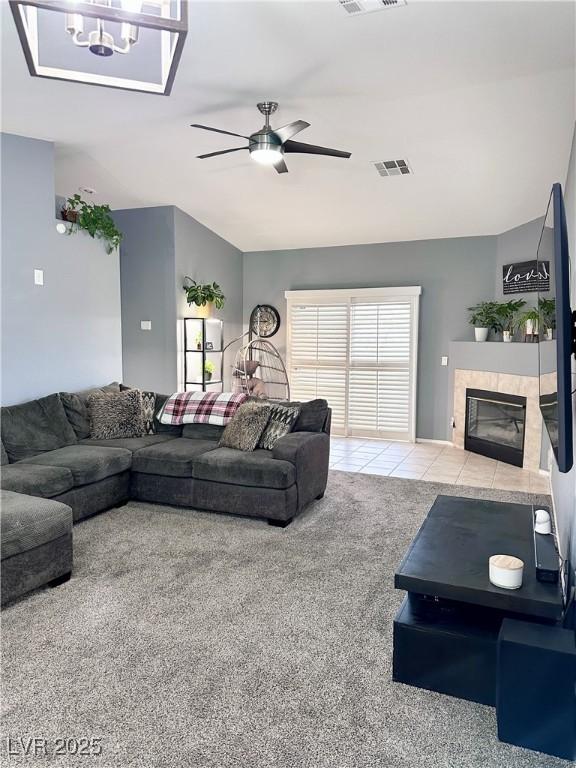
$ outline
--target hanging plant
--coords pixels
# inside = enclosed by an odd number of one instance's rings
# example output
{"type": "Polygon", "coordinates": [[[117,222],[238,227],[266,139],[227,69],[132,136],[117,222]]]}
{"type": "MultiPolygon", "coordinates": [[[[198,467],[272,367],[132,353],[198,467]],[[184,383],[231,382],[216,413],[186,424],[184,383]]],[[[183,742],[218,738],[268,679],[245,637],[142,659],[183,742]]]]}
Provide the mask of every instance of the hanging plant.
{"type": "Polygon", "coordinates": [[[107,205],[98,205],[84,201],[78,193],[66,200],[66,208],[62,209],[62,218],[72,224],[67,233],[71,234],[79,229],[86,231],[91,237],[103,240],[108,254],[119,247],[123,234],[118,230],[111,216],[111,208],[107,205]]]}
{"type": "Polygon", "coordinates": [[[198,307],[204,307],[212,303],[217,309],[221,309],[224,305],[226,299],[222,292],[221,288],[215,281],[211,284],[200,284],[186,275],[185,280],[187,282],[183,285],[183,289],[186,293],[188,306],[194,304],[198,307]]]}

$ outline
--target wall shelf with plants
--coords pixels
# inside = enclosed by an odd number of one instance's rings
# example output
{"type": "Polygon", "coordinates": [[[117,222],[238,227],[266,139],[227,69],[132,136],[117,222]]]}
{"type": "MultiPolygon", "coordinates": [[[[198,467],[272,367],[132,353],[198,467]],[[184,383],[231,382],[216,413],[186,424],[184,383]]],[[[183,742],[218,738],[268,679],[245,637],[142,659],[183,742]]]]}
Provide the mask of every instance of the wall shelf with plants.
{"type": "Polygon", "coordinates": [[[60,211],[62,221],[67,223],[66,234],[71,235],[83,230],[92,238],[103,241],[106,253],[110,254],[118,248],[122,239],[122,234],[116,226],[112,217],[110,207],[106,204],[98,205],[84,200],[78,193],[66,200],[60,211]]]}
{"type": "Polygon", "coordinates": [[[186,391],[206,391],[221,392],[223,388],[223,357],[224,353],[223,334],[223,322],[215,318],[186,317],[184,321],[184,387],[186,391]]]}
{"type": "Polygon", "coordinates": [[[540,340],[540,327],[544,331],[544,339],[552,340],[555,323],[555,300],[539,297],[538,306],[526,307],[526,301],[518,299],[505,302],[485,301],[468,308],[470,315],[469,322],[474,328],[476,342],[484,342],[488,340],[490,332],[502,335],[502,341],[511,342],[518,338],[518,333],[523,330],[522,342],[531,342],[540,340]]]}

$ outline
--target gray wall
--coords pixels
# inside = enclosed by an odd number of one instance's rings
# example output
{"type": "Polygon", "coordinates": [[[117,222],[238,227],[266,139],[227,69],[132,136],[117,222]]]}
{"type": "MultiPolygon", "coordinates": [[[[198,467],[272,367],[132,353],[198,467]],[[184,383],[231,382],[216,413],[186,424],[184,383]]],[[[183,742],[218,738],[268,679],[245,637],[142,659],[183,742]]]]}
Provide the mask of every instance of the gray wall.
{"type": "Polygon", "coordinates": [[[451,406],[448,401],[448,367],[441,366],[441,356],[448,355],[450,341],[472,338],[468,322],[467,307],[478,301],[493,297],[497,246],[495,237],[478,237],[382,244],[248,253],[244,254],[244,319],[247,323],[252,308],[259,303],[271,303],[279,310],[283,325],[272,341],[285,353],[285,325],[286,311],[284,290],[421,285],[418,377],[417,438],[449,440],[448,425],[451,406]]]}
{"type": "MultiPolygon", "coordinates": [[[[189,307],[186,301],[186,295],[182,288],[185,275],[199,282],[208,283],[217,282],[221,287],[226,298],[225,306],[220,310],[216,310],[214,316],[224,320],[224,343],[226,344],[242,334],[242,289],[243,255],[237,248],[179,209],[175,208],[175,232],[176,262],[175,269],[176,311],[178,319],[193,316],[195,310],[189,307]]],[[[225,353],[224,364],[224,389],[230,389],[231,368],[238,345],[234,345],[225,353]]]]}
{"type": "MultiPolygon", "coordinates": [[[[121,247],[122,317],[123,336],[124,380],[132,385],[169,394],[182,388],[182,318],[194,315],[194,310],[188,307],[182,286],[186,275],[201,282],[219,282],[227,299],[224,308],[215,314],[224,321],[225,341],[230,341],[242,333],[242,255],[239,250],[188,215],[173,206],[161,207],[114,211],[114,217],[124,236],[121,247]],[[140,320],[149,320],[153,324],[150,331],[141,331],[140,320]]],[[[230,368],[232,351],[226,355],[225,373],[230,368]]]]}
{"type": "MultiPolygon", "coordinates": [[[[554,460],[552,466],[552,491],[558,526],[559,538],[563,556],[569,556],[568,543],[572,534],[573,543],[571,557],[573,568],[576,568],[576,468],[563,475],[557,472],[554,460]]],[[[572,267],[571,303],[572,307],[576,307],[576,125],[564,191],[569,243],[572,267]]],[[[576,398],[573,398],[574,412],[574,444],[576,447],[576,398]]],[[[576,386],[576,377],[573,373],[573,390],[576,386]]],[[[573,360],[572,358],[574,372],[574,357],[573,360]]]]}
{"type": "Polygon", "coordinates": [[[121,278],[123,379],[127,384],[162,393],[170,393],[176,390],[176,377],[177,363],[175,297],[174,291],[175,267],[174,210],[172,206],[115,211],[114,218],[123,235],[120,251],[120,272],[121,278]],[[141,330],[140,324],[141,320],[149,320],[152,326],[150,331],[141,330]]]}
{"type": "Polygon", "coordinates": [[[56,233],[54,175],[54,149],[52,143],[2,133],[0,140],[1,157],[2,283],[1,289],[2,349],[2,405],[12,404],[61,390],[76,390],[121,378],[121,329],[119,259],[117,253],[107,255],[102,244],[81,232],[69,237],[56,233]],[[35,286],[33,277],[35,268],[44,269],[44,286],[35,286]]]}
{"type": "MultiPolygon", "coordinates": [[[[510,294],[504,295],[502,285],[502,265],[536,259],[537,249],[543,222],[543,216],[498,235],[497,242],[495,286],[495,298],[499,301],[507,301],[513,299],[522,299],[532,306],[537,304],[537,292],[510,294]]],[[[543,198],[542,204],[543,212],[548,201],[543,198]]],[[[551,287],[553,284],[553,273],[551,279],[551,287]]]]}

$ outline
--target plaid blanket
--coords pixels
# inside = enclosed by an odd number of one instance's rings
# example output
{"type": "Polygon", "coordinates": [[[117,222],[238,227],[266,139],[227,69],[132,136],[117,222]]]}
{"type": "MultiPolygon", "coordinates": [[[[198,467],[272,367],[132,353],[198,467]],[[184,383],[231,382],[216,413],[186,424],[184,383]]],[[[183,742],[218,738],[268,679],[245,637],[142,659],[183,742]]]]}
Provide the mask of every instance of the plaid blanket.
{"type": "Polygon", "coordinates": [[[243,393],[224,393],[195,391],[176,393],[170,396],[166,401],[159,418],[160,423],[171,425],[179,425],[191,423],[207,423],[215,425],[224,426],[228,423],[240,405],[247,400],[247,395],[243,393]]]}

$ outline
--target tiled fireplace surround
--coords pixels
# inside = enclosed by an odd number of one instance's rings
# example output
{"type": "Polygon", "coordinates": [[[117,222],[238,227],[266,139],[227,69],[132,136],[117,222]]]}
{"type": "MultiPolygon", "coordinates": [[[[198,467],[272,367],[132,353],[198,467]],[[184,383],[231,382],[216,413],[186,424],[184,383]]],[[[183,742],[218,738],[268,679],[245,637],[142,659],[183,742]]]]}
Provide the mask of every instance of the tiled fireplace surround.
{"type": "Polygon", "coordinates": [[[477,389],[511,395],[526,397],[525,435],[523,463],[523,468],[534,471],[538,471],[540,466],[540,460],[542,433],[542,424],[539,409],[539,386],[538,377],[477,370],[454,369],[454,395],[453,414],[454,418],[453,437],[453,444],[459,448],[464,448],[466,409],[466,389],[477,389]]]}

